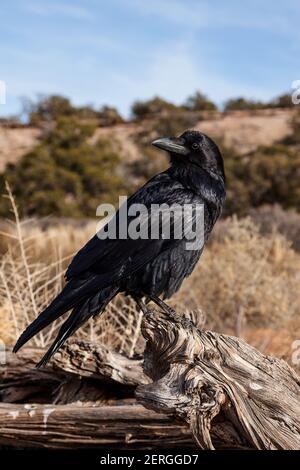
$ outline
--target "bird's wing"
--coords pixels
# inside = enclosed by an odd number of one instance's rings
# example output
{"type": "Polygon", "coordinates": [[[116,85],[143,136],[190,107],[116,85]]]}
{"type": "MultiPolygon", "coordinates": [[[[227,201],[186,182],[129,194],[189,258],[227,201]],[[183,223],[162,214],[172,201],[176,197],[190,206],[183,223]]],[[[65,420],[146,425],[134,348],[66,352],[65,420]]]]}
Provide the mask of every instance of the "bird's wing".
{"type": "MultiPolygon", "coordinates": [[[[134,240],[130,238],[122,239],[102,239],[96,234],[75,256],[70,265],[67,271],[66,276],[68,280],[72,278],[84,275],[84,273],[97,273],[101,278],[102,287],[109,285],[131,274],[157,256],[157,254],[171,241],[162,238],[156,239],[151,238],[143,239],[139,238],[134,240]]],[[[128,208],[134,203],[144,204],[148,208],[153,204],[177,204],[187,203],[193,200],[194,195],[181,186],[181,184],[170,178],[168,174],[164,173],[153,178],[128,200],[128,208]]],[[[115,216],[118,224],[119,216],[119,211],[115,216]]],[[[107,225],[100,231],[107,230],[107,225]]],[[[132,221],[134,217],[127,219],[132,221]]]]}
{"type": "MultiPolygon", "coordinates": [[[[38,332],[72,308],[74,309],[71,315],[60,331],[57,338],[41,363],[44,364],[69,335],[88,318],[101,310],[105,305],[118,291],[118,281],[128,276],[152,260],[156,259],[157,255],[172,246],[173,248],[182,241],[170,238],[139,238],[135,240],[131,238],[121,239],[100,239],[95,235],[75,257],[69,267],[67,273],[68,282],[62,291],[27,329],[23,333],[17,342],[14,351],[16,351],[38,332]]],[[[169,178],[160,176],[149,182],[131,198],[129,205],[134,202],[145,204],[148,208],[151,204],[176,203],[180,205],[193,202],[194,195],[169,178]]],[[[172,226],[169,231],[172,235],[172,226]]]]}

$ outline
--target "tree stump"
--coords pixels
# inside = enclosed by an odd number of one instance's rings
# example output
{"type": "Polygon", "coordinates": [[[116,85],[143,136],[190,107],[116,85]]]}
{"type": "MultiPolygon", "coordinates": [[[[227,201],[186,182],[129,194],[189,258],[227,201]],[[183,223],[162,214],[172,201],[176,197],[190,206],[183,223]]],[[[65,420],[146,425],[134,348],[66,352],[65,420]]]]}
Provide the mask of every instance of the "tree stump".
{"type": "Polygon", "coordinates": [[[146,310],[142,325],[142,332],[147,342],[144,357],[144,372],[152,379],[152,383],[137,386],[136,397],[144,406],[153,410],[170,414],[187,422],[199,446],[203,449],[212,449],[221,447],[265,449],[300,449],[300,379],[292,368],[282,360],[265,356],[238,338],[208,331],[201,331],[187,318],[177,314],[171,308],[169,313],[155,310],[146,310]]]}

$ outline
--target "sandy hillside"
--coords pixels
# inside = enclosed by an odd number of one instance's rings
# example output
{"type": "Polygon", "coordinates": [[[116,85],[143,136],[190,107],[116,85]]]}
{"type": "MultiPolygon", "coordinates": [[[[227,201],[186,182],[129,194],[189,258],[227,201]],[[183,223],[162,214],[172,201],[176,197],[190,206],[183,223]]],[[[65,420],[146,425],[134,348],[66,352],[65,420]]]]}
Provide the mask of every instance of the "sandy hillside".
{"type": "Polygon", "coordinates": [[[241,153],[246,153],[253,150],[260,145],[270,145],[275,141],[283,138],[290,133],[290,122],[294,111],[289,109],[277,109],[275,110],[263,110],[251,112],[239,111],[229,113],[221,114],[219,118],[214,120],[207,120],[200,122],[196,127],[209,135],[216,136],[224,139],[224,143],[235,148],[241,153]]]}
{"type": "Polygon", "coordinates": [[[1,127],[0,125],[0,171],[3,171],[6,165],[6,164],[15,162],[26,153],[30,150],[36,145],[41,134],[40,130],[36,128],[26,127],[15,128],[1,127]]]}
{"type": "MultiPolygon", "coordinates": [[[[286,136],[290,130],[290,123],[294,110],[288,109],[269,109],[271,110],[247,111],[239,111],[222,114],[223,113],[206,113],[204,119],[198,122],[196,128],[214,137],[223,138],[226,144],[235,148],[241,153],[245,153],[256,148],[259,145],[268,145],[286,136]]],[[[31,127],[9,128],[0,126],[0,171],[3,171],[7,163],[11,163],[15,162],[36,145],[41,137],[42,133],[40,129],[31,127]]],[[[133,161],[139,159],[139,152],[134,140],[134,136],[138,128],[141,124],[128,123],[112,127],[102,128],[98,128],[93,139],[94,141],[99,137],[111,137],[120,151],[122,155],[126,156],[127,161],[133,161]]]]}

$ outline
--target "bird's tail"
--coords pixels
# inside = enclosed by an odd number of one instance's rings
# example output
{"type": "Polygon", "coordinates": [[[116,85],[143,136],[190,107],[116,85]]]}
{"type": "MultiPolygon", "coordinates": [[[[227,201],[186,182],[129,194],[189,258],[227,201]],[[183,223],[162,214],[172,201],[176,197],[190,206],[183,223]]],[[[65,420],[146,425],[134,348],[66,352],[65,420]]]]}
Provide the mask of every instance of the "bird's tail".
{"type": "Polygon", "coordinates": [[[102,312],[106,306],[118,292],[118,287],[108,287],[99,290],[99,279],[95,276],[91,278],[79,280],[72,280],[66,285],[62,291],[52,302],[26,329],[19,338],[12,351],[16,352],[34,336],[47,326],[72,308],[71,313],[60,329],[54,342],[38,365],[38,366],[45,365],[51,357],[65,341],[71,335],[90,317],[102,312]]]}
{"type": "Polygon", "coordinates": [[[49,360],[52,356],[64,343],[69,337],[91,317],[103,312],[103,311],[107,305],[118,292],[118,288],[112,288],[110,287],[102,290],[98,293],[77,305],[63,324],[60,329],[54,341],[46,353],[37,365],[39,367],[46,365],[49,360]]]}

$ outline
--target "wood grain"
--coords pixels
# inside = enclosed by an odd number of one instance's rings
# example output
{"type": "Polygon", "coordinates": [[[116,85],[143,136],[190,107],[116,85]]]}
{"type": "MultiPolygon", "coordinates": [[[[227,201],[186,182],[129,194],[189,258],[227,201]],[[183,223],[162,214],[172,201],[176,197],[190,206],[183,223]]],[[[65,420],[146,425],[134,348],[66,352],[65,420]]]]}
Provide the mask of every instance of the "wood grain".
{"type": "Polygon", "coordinates": [[[144,363],[145,372],[152,380],[151,384],[141,385],[137,388],[136,395],[141,403],[151,409],[161,412],[172,413],[175,417],[183,419],[188,423],[199,446],[204,449],[215,449],[219,444],[214,441],[215,426],[218,422],[218,436],[223,440],[223,444],[231,442],[234,449],[243,446],[258,449],[300,449],[300,380],[296,373],[282,360],[265,356],[240,339],[208,331],[200,331],[191,321],[171,310],[167,313],[159,311],[149,311],[144,315],[143,334],[147,341],[144,363]]]}

